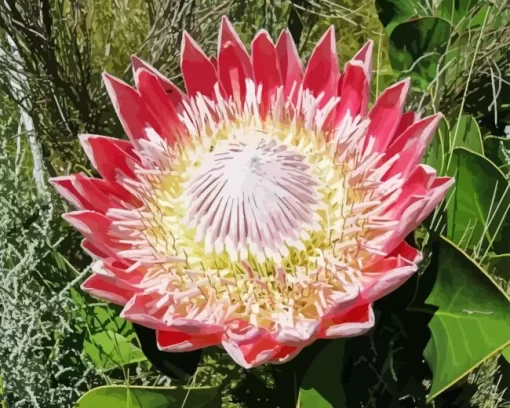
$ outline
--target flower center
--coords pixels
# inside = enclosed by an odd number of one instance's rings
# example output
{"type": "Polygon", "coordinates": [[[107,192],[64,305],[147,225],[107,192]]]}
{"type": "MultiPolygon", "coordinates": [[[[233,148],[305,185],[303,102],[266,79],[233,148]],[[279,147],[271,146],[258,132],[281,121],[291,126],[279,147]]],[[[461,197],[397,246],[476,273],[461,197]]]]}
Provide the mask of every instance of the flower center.
{"type": "Polygon", "coordinates": [[[195,242],[205,241],[205,253],[210,253],[214,250],[220,254],[225,248],[231,259],[246,259],[249,252],[261,260],[266,259],[275,253],[282,254],[284,245],[294,246],[303,230],[308,231],[321,229],[315,217],[319,202],[315,188],[320,184],[309,171],[309,165],[305,161],[305,157],[288,146],[278,143],[273,139],[250,135],[242,140],[223,140],[218,142],[213,151],[207,154],[198,170],[185,185],[186,207],[186,217],[189,227],[196,228],[195,242]]]}

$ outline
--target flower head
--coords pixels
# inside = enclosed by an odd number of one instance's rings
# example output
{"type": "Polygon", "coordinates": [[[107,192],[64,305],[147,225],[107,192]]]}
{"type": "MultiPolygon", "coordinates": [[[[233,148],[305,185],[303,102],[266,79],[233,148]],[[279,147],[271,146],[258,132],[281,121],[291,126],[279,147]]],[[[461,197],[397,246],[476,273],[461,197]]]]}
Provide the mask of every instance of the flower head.
{"type": "Polygon", "coordinates": [[[372,45],[370,41],[339,71],[332,28],[320,39],[304,71],[290,34],[284,30],[275,46],[265,30],[255,35],[249,55],[227,19],[222,19],[217,57],[208,58],[186,32],[183,37],[181,65],[186,94],[144,61],[132,57],[136,89],[106,74],[104,80],[129,141],[93,135],[81,135],[81,143],[102,180],[78,174],[52,179],[54,185],[78,210],[63,216],[85,236],[82,247],[94,257],[93,273],[81,288],[95,296],[123,306],[122,317],[156,330],[158,346],[165,351],[186,351],[220,344],[241,366],[252,367],[267,362],[284,363],[317,338],[355,337],[374,325],[373,302],[398,287],[415,272],[422,255],[403,240],[424,219],[442,199],[453,180],[436,176],[434,169],[419,163],[441,117],[437,115],[421,119],[413,112],[402,113],[409,82],[405,80],[385,90],[368,111],[372,45]]]}

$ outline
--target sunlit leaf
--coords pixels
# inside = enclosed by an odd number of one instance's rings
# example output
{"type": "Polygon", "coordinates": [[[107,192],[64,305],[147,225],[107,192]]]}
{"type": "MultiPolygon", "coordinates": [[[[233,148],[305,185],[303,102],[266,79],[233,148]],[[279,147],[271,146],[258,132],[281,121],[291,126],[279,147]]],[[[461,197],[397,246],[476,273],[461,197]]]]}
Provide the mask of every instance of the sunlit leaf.
{"type": "Polygon", "coordinates": [[[218,389],[215,387],[199,388],[154,387],[139,387],[113,386],[114,385],[95,388],[81,397],[74,408],[97,408],[101,407],[110,408],[165,408],[176,407],[199,408],[208,406],[212,408],[220,406],[221,402],[214,401],[218,394],[218,389]]]}
{"type": "Polygon", "coordinates": [[[437,174],[441,175],[443,174],[445,151],[447,150],[448,146],[449,128],[448,123],[445,118],[442,118],[440,122],[437,131],[427,148],[427,150],[423,159],[423,162],[433,167],[437,172],[437,174]]]}
{"type": "Polygon", "coordinates": [[[107,370],[121,367],[125,365],[139,362],[146,361],[146,358],[141,350],[121,335],[108,330],[94,334],[90,339],[84,341],[84,352],[100,370],[107,370]]]}
{"type": "Polygon", "coordinates": [[[462,115],[456,123],[450,128],[450,138],[451,148],[459,147],[463,147],[481,155],[484,154],[481,132],[476,120],[471,115],[462,115]]]}
{"type": "Polygon", "coordinates": [[[429,396],[430,400],[464,376],[484,361],[510,345],[510,300],[495,283],[486,272],[452,242],[442,236],[440,243],[439,261],[436,281],[432,291],[427,299],[426,303],[438,308],[429,324],[432,336],[424,351],[424,355],[433,373],[433,378],[429,396]]]}
{"type": "Polygon", "coordinates": [[[448,174],[455,177],[455,189],[450,193],[447,210],[447,236],[462,248],[468,248],[474,250],[478,247],[477,253],[483,255],[483,250],[490,246],[494,248],[496,252],[504,252],[509,249],[506,244],[508,237],[510,221],[506,217],[510,204],[510,190],[508,181],[497,167],[483,156],[463,148],[456,148],[452,154],[448,174]]]}

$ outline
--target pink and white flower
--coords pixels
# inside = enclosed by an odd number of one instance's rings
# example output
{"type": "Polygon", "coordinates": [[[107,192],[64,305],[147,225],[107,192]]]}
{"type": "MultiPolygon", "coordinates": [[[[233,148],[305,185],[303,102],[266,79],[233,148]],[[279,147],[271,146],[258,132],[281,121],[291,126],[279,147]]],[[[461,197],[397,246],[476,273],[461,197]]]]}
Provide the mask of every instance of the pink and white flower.
{"type": "Polygon", "coordinates": [[[250,56],[228,20],[222,19],[217,57],[208,57],[186,32],[183,37],[181,65],[186,94],[149,65],[134,56],[132,60],[136,89],[106,73],[103,78],[129,141],[95,135],[81,135],[82,146],[102,179],[77,174],[51,179],[58,191],[79,210],[65,214],[64,218],[84,235],[83,248],[94,258],[93,273],[81,287],[94,296],[124,306],[122,317],[156,330],[159,349],[171,352],[187,351],[220,344],[238,364],[247,367],[288,361],[316,339],[355,336],[368,331],[374,324],[373,302],[397,288],[415,272],[422,255],[403,240],[439,203],[454,180],[436,176],[435,169],[419,163],[440,119],[439,114],[421,119],[416,113],[402,111],[410,82],[406,79],[385,90],[369,110],[372,42],[368,42],[339,72],[334,30],[329,28],[317,45],[304,70],[289,32],[283,31],[275,45],[266,31],[260,31],[252,42],[250,56]]]}

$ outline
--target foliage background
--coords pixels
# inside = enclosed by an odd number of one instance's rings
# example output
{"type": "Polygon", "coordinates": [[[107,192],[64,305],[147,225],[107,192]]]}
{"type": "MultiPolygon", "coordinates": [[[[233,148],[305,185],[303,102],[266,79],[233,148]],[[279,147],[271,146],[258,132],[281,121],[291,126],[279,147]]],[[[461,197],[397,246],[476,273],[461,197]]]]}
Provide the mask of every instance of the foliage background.
{"type": "MultiPolygon", "coordinates": [[[[119,318],[117,309],[85,296],[78,287],[88,272],[89,259],[81,252],[78,235],[59,218],[67,207],[47,184],[47,177],[77,172],[94,173],[77,142],[77,134],[84,132],[124,137],[100,79],[104,70],[130,81],[129,55],[138,54],[180,85],[179,54],[182,30],[187,29],[209,54],[214,54],[220,15],[228,14],[247,46],[257,29],[265,27],[275,39],[282,28],[289,28],[305,60],[328,25],[335,25],[340,63],[345,63],[368,38],[375,39],[373,98],[390,83],[410,74],[414,82],[407,108],[427,114],[441,110],[446,118],[425,160],[443,173],[458,176],[457,186],[443,206],[410,239],[425,252],[426,260],[420,273],[421,283],[412,281],[377,305],[379,321],[370,335],[340,343],[319,344],[313,355],[322,350],[304,377],[299,399],[301,406],[398,407],[425,407],[427,395],[439,391],[429,406],[490,408],[510,406],[505,392],[510,379],[509,364],[499,349],[481,335],[496,339],[506,328],[480,315],[481,333],[458,320],[461,330],[455,334],[449,322],[441,321],[447,329],[439,347],[455,347],[465,336],[484,356],[474,362],[465,357],[466,376],[438,365],[437,353],[427,345],[440,313],[451,293],[445,292],[444,273],[455,274],[458,285],[489,285],[482,300],[510,318],[500,291],[509,292],[509,208],[510,140],[505,130],[510,124],[510,6],[503,0],[341,0],[297,0],[293,2],[262,0],[4,0],[0,5],[0,401],[3,407],[72,407],[85,392],[103,385],[174,386],[143,355],[139,338],[130,324],[119,318]],[[344,391],[334,397],[328,396],[327,381],[344,391]],[[336,356],[338,365],[325,364],[321,356],[336,356]],[[455,244],[455,254],[446,256],[453,246],[440,237],[441,233],[455,244]],[[470,209],[473,200],[480,202],[481,210],[473,213],[470,209]],[[447,387],[436,391],[433,380],[447,387]],[[496,281],[487,281],[486,272],[496,281]],[[468,282],[464,274],[475,277],[468,282]]],[[[235,366],[221,350],[206,350],[185,394],[170,389],[175,406],[203,406],[211,398],[210,406],[285,406],[274,390],[283,379],[277,368],[268,367],[248,372],[235,366]]],[[[476,291],[460,296],[476,310],[476,291]]]]}

